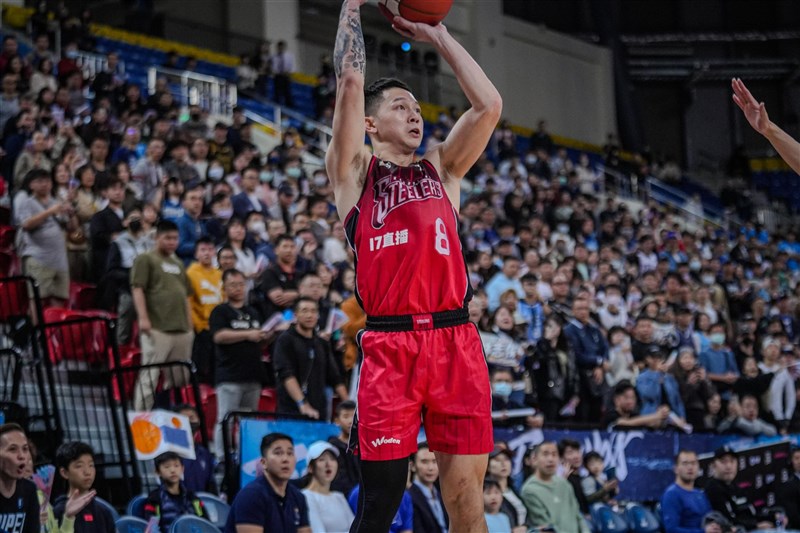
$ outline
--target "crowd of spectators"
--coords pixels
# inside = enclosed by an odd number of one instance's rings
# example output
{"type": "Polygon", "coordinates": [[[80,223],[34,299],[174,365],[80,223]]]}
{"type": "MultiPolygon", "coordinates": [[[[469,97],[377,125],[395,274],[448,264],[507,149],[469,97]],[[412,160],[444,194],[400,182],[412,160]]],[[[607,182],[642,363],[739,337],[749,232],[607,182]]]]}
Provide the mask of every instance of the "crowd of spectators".
{"type": "MultiPolygon", "coordinates": [[[[263,386],[277,387],[278,411],[328,421],[333,414],[328,388],[346,402],[348,378],[357,366],[356,334],[366,319],[355,298],[353,259],[324,168],[303,165],[304,143],[297,131],[289,128],[272,151],[259,152],[241,108],[225,121],[211,122],[205,109],[190,105],[184,118],[163,79],[151,95],[124,78],[116,51],[108,54],[108,68],[87,80],[73,59],[80,41],[64,42],[62,58],[54,57],[47,33],[36,36],[33,52],[22,58],[13,35],[3,39],[0,123],[0,173],[18,231],[16,250],[24,273],[34,278],[47,305],[65,305],[71,282],[98,284],[97,306],[117,313],[119,343],[141,346],[143,363],[194,360],[202,381],[218,389],[216,455],[222,459],[219,424],[228,411],[257,408],[263,386]],[[349,320],[341,330],[332,325],[339,309],[349,320]]],[[[519,154],[515,133],[502,121],[484,155],[463,180],[459,228],[473,295],[468,315],[479,329],[490,369],[496,425],[525,427],[562,426],[776,435],[800,430],[800,412],[795,409],[800,376],[799,267],[800,246],[793,231],[772,233],[751,221],[737,228],[722,228],[682,217],[650,201],[635,210],[613,196],[614,180],[594,169],[586,153],[572,158],[566,149],[555,146],[543,121],[531,137],[528,151],[519,154]]],[[[506,512],[511,527],[523,525],[536,507],[519,501],[549,485],[566,450],[540,446],[538,475],[517,494],[509,473],[494,464],[506,455],[493,454],[487,488],[487,513],[506,512]],[[496,488],[504,497],[499,511],[493,502],[496,488]]],[[[256,86],[272,75],[284,105],[292,105],[287,86],[292,57],[279,44],[277,56],[263,49],[242,77],[256,86]]],[[[433,507],[425,515],[436,527],[447,528],[424,448],[412,458],[411,500],[433,507]]],[[[587,477],[569,481],[589,502],[612,500],[615,487],[587,455],[587,477]]],[[[335,440],[313,458],[311,491],[327,495],[331,485],[328,453],[344,469],[345,454],[335,440]]],[[[425,142],[427,149],[445,138],[456,117],[452,110],[442,113],[425,142]]],[[[581,529],[586,500],[576,496],[576,504],[557,516],[581,529]]],[[[139,386],[135,405],[146,410],[159,402],[139,386]]],[[[265,457],[275,446],[287,448],[286,439],[276,438],[261,447],[265,457]]],[[[348,495],[356,484],[350,464],[348,486],[337,489],[348,495]]],[[[605,155],[609,161],[620,156],[612,141],[605,155]]],[[[151,370],[142,371],[140,383],[157,379],[151,370]]]]}

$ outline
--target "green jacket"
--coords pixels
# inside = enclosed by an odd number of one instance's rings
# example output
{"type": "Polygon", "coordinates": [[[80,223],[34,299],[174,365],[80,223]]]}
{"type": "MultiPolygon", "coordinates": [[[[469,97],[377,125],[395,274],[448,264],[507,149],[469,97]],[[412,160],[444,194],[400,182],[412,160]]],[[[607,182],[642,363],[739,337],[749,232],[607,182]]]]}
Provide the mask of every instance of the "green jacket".
{"type": "Polygon", "coordinates": [[[527,527],[539,527],[551,524],[558,533],[590,533],[588,526],[582,515],[572,487],[568,482],[559,476],[555,476],[548,482],[543,482],[533,475],[525,483],[522,488],[522,499],[527,509],[527,527]]]}

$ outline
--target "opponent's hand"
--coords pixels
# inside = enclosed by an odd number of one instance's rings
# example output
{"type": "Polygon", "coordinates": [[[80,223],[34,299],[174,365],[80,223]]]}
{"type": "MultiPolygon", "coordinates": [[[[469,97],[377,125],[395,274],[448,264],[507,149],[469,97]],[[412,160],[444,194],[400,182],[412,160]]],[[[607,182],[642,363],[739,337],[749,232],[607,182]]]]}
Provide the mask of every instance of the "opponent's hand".
{"type": "Polygon", "coordinates": [[[734,78],[731,83],[734,93],[732,97],[734,101],[743,112],[750,125],[760,134],[765,135],[770,125],[770,120],[763,102],[759,103],[753,96],[742,81],[738,78],[734,78]]]}
{"type": "Polygon", "coordinates": [[[434,26],[424,23],[418,23],[412,22],[397,15],[393,20],[392,28],[398,33],[407,38],[420,42],[434,43],[439,34],[447,30],[441,22],[434,26]]]}

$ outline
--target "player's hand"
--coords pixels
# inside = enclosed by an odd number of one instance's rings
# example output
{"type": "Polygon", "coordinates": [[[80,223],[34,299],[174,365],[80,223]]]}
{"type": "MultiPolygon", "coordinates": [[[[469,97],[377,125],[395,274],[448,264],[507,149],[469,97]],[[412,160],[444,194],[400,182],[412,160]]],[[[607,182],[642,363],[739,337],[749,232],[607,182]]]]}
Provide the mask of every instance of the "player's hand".
{"type": "Polygon", "coordinates": [[[73,518],[92,501],[96,495],[96,490],[91,490],[83,495],[79,495],[78,489],[75,489],[70,495],[65,507],[64,515],[68,518],[73,518]]]}
{"type": "Polygon", "coordinates": [[[426,42],[433,43],[441,32],[446,30],[443,24],[439,23],[435,27],[425,23],[415,23],[396,15],[393,20],[392,28],[398,33],[407,38],[420,42],[426,42]]]}
{"type": "Polygon", "coordinates": [[[753,96],[742,81],[738,78],[734,78],[731,83],[734,93],[732,97],[734,101],[743,112],[750,125],[760,134],[765,135],[770,125],[770,120],[763,102],[759,103],[753,96]]]}

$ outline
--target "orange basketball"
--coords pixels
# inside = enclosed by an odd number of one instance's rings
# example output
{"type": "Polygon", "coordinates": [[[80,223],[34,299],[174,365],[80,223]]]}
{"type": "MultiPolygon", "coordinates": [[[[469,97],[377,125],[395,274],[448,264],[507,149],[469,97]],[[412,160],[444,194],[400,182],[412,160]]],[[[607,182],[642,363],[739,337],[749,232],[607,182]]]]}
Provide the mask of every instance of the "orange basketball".
{"type": "Polygon", "coordinates": [[[453,0],[379,0],[378,4],[379,8],[384,15],[391,22],[395,16],[400,16],[412,22],[425,23],[431,25],[436,25],[444,19],[452,7],[453,0]]]}

